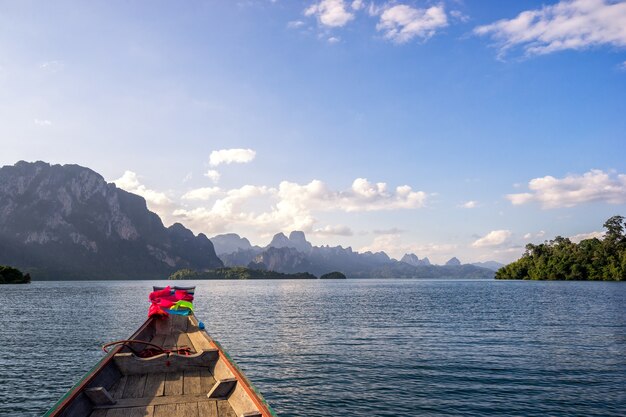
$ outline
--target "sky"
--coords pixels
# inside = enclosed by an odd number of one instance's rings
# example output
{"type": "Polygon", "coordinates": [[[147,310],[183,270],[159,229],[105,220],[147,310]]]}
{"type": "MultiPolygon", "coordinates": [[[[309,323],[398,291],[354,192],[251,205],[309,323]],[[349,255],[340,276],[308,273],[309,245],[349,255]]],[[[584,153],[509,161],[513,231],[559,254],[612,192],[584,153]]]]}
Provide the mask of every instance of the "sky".
{"type": "Polygon", "coordinates": [[[177,221],[206,236],[232,232],[248,238],[253,244],[266,245],[275,233],[302,229],[313,244],[349,246],[358,251],[383,251],[396,258],[410,252],[440,264],[455,255],[463,262],[494,260],[507,263],[521,256],[527,243],[540,243],[559,235],[576,239],[601,235],[603,222],[612,215],[626,213],[626,2],[603,0],[549,1],[277,0],[164,2],[160,1],[0,1],[0,165],[12,165],[21,160],[80,165],[91,168],[121,188],[142,195],[167,226],[177,221]]]}

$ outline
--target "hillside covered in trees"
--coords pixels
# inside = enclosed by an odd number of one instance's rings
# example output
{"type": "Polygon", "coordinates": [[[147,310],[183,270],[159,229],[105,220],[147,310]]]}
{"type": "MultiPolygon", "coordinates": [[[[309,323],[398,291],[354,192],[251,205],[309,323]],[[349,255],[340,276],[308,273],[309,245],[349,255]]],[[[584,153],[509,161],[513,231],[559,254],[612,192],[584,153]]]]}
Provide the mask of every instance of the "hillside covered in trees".
{"type": "Polygon", "coordinates": [[[583,280],[606,281],[626,281],[626,225],[624,217],[618,215],[610,218],[604,223],[605,235],[602,240],[596,238],[583,240],[579,243],[573,243],[570,239],[558,236],[553,240],[537,245],[527,244],[525,254],[518,260],[498,270],[496,274],[496,279],[539,280],[583,280]]]}

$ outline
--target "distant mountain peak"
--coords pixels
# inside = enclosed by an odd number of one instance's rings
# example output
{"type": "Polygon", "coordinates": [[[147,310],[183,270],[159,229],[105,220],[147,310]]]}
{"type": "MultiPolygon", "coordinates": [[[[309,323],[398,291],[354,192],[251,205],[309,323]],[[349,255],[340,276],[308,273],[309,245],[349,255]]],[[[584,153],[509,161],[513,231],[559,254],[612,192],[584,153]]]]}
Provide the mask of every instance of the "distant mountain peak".
{"type": "Polygon", "coordinates": [[[459,259],[455,257],[454,257],[447,261],[445,265],[448,266],[457,266],[461,265],[461,263],[459,259]]]}

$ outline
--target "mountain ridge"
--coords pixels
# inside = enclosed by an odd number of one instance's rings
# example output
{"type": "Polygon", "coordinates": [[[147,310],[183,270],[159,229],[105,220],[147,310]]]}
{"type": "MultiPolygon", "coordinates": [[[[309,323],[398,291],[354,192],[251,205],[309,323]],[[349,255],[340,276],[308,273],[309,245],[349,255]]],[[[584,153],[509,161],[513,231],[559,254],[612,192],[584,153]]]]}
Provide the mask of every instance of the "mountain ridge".
{"type": "Polygon", "coordinates": [[[195,234],[177,222],[166,229],[158,215],[148,210],[145,199],[118,188],[115,184],[106,182],[102,176],[91,169],[77,165],[52,165],[43,161],[31,162],[20,161],[14,165],[0,167],[0,264],[10,264],[30,273],[36,279],[152,279],[167,276],[176,270],[187,267],[201,269],[224,266],[216,254],[210,240],[203,234],[195,234]]]}

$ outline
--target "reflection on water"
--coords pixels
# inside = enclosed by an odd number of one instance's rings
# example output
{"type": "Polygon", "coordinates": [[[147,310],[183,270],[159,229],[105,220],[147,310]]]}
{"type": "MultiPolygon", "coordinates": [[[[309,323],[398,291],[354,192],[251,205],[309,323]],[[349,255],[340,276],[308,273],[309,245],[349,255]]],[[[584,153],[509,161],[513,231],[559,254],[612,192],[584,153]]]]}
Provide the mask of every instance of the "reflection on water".
{"type": "MultiPolygon", "coordinates": [[[[382,280],[351,280],[343,281],[196,281],[196,315],[206,323],[208,331],[225,347],[281,416],[371,415],[375,416],[456,415],[623,415],[626,408],[626,285],[622,283],[592,283],[382,280]]],[[[147,312],[147,296],[153,282],[62,282],[0,287],[1,322],[0,343],[0,415],[41,415],[102,356],[100,346],[107,341],[128,337],[144,320],[147,312]]]]}

